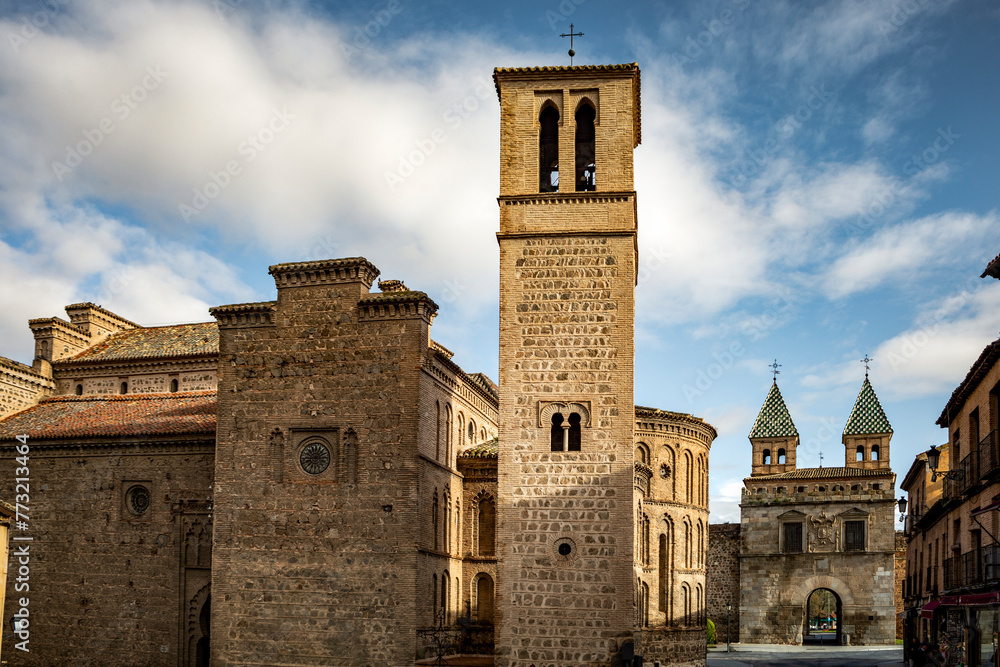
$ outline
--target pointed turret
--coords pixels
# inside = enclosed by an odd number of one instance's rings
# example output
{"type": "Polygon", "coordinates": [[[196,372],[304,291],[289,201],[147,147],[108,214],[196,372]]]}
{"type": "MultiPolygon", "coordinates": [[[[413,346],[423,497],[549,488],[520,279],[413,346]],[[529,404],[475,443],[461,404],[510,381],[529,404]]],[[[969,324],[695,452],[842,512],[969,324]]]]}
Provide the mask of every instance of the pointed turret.
{"type": "Polygon", "coordinates": [[[799,435],[775,380],[749,435],[753,448],[752,475],[780,473],[796,469],[795,454],[799,439],[799,435]]]}
{"type": "Polygon", "coordinates": [[[865,379],[844,430],[842,440],[845,446],[845,465],[849,467],[857,467],[869,469],[886,469],[890,468],[889,457],[889,445],[893,430],[866,373],[865,379]]]}

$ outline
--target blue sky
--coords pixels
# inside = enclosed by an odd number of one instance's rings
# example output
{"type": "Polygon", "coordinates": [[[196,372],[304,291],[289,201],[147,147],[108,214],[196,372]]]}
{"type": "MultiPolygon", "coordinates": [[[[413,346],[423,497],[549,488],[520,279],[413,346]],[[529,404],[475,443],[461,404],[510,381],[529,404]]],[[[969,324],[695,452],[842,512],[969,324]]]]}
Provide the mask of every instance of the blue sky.
{"type": "Polygon", "coordinates": [[[635,152],[640,234],[636,402],[704,417],[720,431],[711,456],[712,521],[738,520],[738,489],[750,469],[747,434],[768,390],[772,359],[781,364],[779,383],[801,434],[799,465],[843,465],[842,430],[865,375],[861,357],[872,355],[871,380],[895,429],[890,458],[901,476],[916,454],[946,437],[933,421],[978,354],[1000,332],[1000,283],[977,277],[1000,249],[998,214],[1000,9],[985,0],[792,2],[741,0],[614,5],[593,0],[502,3],[381,1],[357,3],[55,0],[0,3],[0,337],[4,355],[30,363],[29,318],[57,315],[69,302],[94,301],[144,325],[206,320],[210,305],[274,298],[269,263],[365,255],[388,277],[429,293],[442,306],[433,333],[465,369],[497,376],[498,105],[490,77],[494,66],[565,64],[569,23],[579,29],[576,64],[638,62],[642,70],[643,142],[635,152]]]}

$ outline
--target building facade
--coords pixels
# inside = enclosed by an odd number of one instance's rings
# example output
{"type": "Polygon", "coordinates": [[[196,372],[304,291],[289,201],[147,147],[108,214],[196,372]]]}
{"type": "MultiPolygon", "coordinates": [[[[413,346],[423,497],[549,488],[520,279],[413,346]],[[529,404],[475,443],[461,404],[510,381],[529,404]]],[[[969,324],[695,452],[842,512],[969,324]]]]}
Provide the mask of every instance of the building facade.
{"type": "MultiPolygon", "coordinates": [[[[639,69],[623,66],[496,70],[502,117],[500,384],[461,369],[430,333],[438,306],[428,295],[394,280],[377,281],[379,269],[360,257],[274,265],[275,300],[213,307],[214,322],[147,329],[92,303],[74,304],[62,318],[30,321],[36,342],[34,365],[0,362],[0,448],[10,463],[20,435],[29,440],[33,512],[21,536],[32,536],[31,649],[22,664],[407,665],[445,653],[495,655],[498,665],[606,665],[641,654],[649,664],[704,665],[708,454],[716,430],[697,417],[633,405],[636,226],[631,154],[639,139],[639,69]],[[558,164],[576,166],[559,187],[558,164]]],[[[2,476],[0,497],[15,497],[14,474],[2,476]]]]}
{"type": "MultiPolygon", "coordinates": [[[[914,640],[936,643],[948,652],[949,664],[980,665],[995,664],[997,658],[997,636],[1000,629],[1000,480],[1000,453],[998,449],[998,429],[1000,425],[1000,339],[988,344],[950,398],[935,423],[948,431],[946,443],[916,457],[901,486],[906,495],[907,562],[904,592],[906,608],[905,627],[907,650],[914,640]]],[[[989,264],[982,277],[1000,278],[1000,255],[989,264]]]]}
{"type": "Polygon", "coordinates": [[[751,432],[753,474],[745,479],[741,505],[739,635],[742,642],[789,644],[816,642],[863,644],[893,644],[895,639],[894,570],[895,539],[893,525],[895,475],[889,467],[889,442],[893,431],[867,377],[844,429],[845,465],[831,468],[799,468],[794,464],[799,435],[775,381],[751,432]]]}

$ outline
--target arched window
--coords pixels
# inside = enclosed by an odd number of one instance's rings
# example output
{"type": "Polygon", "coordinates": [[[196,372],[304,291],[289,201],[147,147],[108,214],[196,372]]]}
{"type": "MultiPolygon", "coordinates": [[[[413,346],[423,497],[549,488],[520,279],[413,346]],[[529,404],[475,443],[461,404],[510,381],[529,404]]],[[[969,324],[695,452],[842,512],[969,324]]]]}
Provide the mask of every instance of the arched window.
{"type": "Polygon", "coordinates": [[[441,406],[439,401],[436,401],[436,424],[435,447],[435,460],[440,460],[441,448],[441,406]]]}
{"type": "Polygon", "coordinates": [[[696,537],[695,550],[696,552],[694,562],[695,567],[701,567],[701,554],[702,550],[701,548],[703,537],[703,529],[701,521],[699,520],[696,526],[696,537]]]}
{"type": "Polygon", "coordinates": [[[478,502],[478,519],[477,523],[478,541],[478,556],[495,556],[496,516],[496,505],[495,500],[491,497],[485,497],[478,502]]]}
{"type": "Polygon", "coordinates": [[[459,448],[465,445],[466,434],[465,427],[465,418],[463,412],[459,411],[458,416],[458,444],[459,448]]]}
{"type": "Polygon", "coordinates": [[[592,191],[596,190],[595,137],[595,127],[596,111],[589,101],[584,101],[579,106],[575,115],[576,126],[575,137],[576,179],[576,191],[592,191]]]}
{"type": "Polygon", "coordinates": [[[684,527],[684,560],[685,568],[691,569],[692,565],[692,536],[691,525],[685,520],[684,527]]]}
{"type": "Polygon", "coordinates": [[[692,455],[691,455],[690,451],[685,450],[684,454],[685,466],[685,472],[686,502],[690,503],[694,503],[694,496],[693,492],[694,488],[694,475],[692,455]]]}
{"type": "Polygon", "coordinates": [[[642,524],[641,555],[641,561],[644,566],[648,566],[650,563],[650,521],[648,515],[643,515],[642,524]]]}
{"type": "Polygon", "coordinates": [[[856,451],[856,461],[864,461],[864,448],[862,445],[858,445],[856,451]]]}
{"type": "Polygon", "coordinates": [[[468,425],[468,445],[475,445],[476,436],[476,432],[475,425],[472,419],[470,419],[468,425]]]}
{"type": "Polygon", "coordinates": [[[539,156],[540,162],[539,172],[540,176],[540,182],[539,186],[540,192],[559,192],[559,149],[558,145],[559,133],[559,112],[553,104],[547,102],[540,114],[539,156]]]}
{"type": "Polygon", "coordinates": [[[81,384],[77,384],[75,388],[75,395],[80,396],[83,394],[83,385],[81,384]]]}
{"type": "Polygon", "coordinates": [[[172,379],[170,382],[170,387],[169,391],[172,393],[176,393],[178,391],[179,387],[179,383],[178,379],[172,379]]]}
{"type": "Polygon", "coordinates": [[[444,516],[443,529],[442,550],[447,553],[451,553],[451,530],[452,512],[450,490],[446,488],[444,491],[444,516]]]}
{"type": "Polygon", "coordinates": [[[648,627],[649,623],[649,588],[647,583],[641,581],[640,588],[640,622],[642,627],[648,627]]]}
{"type": "Polygon", "coordinates": [[[577,413],[572,413],[569,417],[568,451],[581,451],[581,415],[577,413]]]}
{"type": "Polygon", "coordinates": [[[697,584],[695,592],[696,596],[695,612],[699,623],[704,623],[703,617],[702,589],[701,584],[697,584]]]}
{"type": "Polygon", "coordinates": [[[671,479],[670,491],[671,493],[670,499],[675,500],[677,491],[676,486],[677,482],[676,465],[676,458],[674,450],[670,446],[665,446],[665,454],[667,469],[667,473],[671,479]]]}
{"type": "Polygon", "coordinates": [[[439,532],[440,514],[439,499],[437,490],[435,489],[433,497],[432,508],[432,519],[433,541],[434,550],[439,550],[440,546],[439,532]]]}
{"type": "Polygon", "coordinates": [[[476,582],[477,606],[477,618],[479,622],[492,624],[494,619],[494,583],[491,577],[485,573],[480,573],[476,582]]]}
{"type": "Polygon", "coordinates": [[[684,583],[682,586],[683,617],[684,625],[690,625],[692,620],[691,613],[691,592],[688,584],[684,583]]]}
{"type": "MultiPolygon", "coordinates": [[[[668,607],[668,600],[667,591],[670,590],[669,581],[669,555],[667,534],[661,533],[659,537],[658,552],[658,608],[665,616],[665,623],[669,624],[671,620],[668,607]]],[[[667,528],[669,531],[669,523],[667,528]]]]}
{"type": "Polygon", "coordinates": [[[871,450],[871,461],[879,461],[880,450],[879,445],[875,444],[877,445],[872,445],[871,450]]]}
{"type": "Polygon", "coordinates": [[[451,406],[450,405],[446,405],[445,412],[446,417],[445,422],[445,451],[446,465],[451,466],[452,442],[452,437],[453,415],[451,406]]]}
{"type": "Polygon", "coordinates": [[[124,395],[128,393],[128,383],[126,382],[122,382],[120,386],[120,394],[124,395]]]}
{"type": "MultiPolygon", "coordinates": [[[[436,573],[432,574],[433,581],[433,585],[431,601],[432,613],[432,617],[436,615],[436,610],[438,599],[438,577],[436,573]]],[[[432,624],[435,625],[437,624],[436,618],[432,618],[432,624]]]]}
{"type": "Polygon", "coordinates": [[[445,626],[446,625],[450,624],[450,614],[451,610],[450,605],[450,577],[449,573],[446,569],[442,575],[441,606],[445,626]]]}
{"type": "Polygon", "coordinates": [[[769,449],[764,449],[762,453],[762,465],[771,465],[771,453],[769,449]]]}
{"type": "Polygon", "coordinates": [[[777,454],[777,464],[786,464],[786,452],[784,448],[779,448],[777,454]]]}
{"type": "Polygon", "coordinates": [[[560,413],[556,413],[552,415],[551,438],[551,451],[564,451],[564,430],[562,425],[564,421],[564,416],[560,413]]]}
{"type": "Polygon", "coordinates": [[[647,448],[644,443],[638,443],[635,449],[635,461],[644,464],[649,465],[649,453],[647,448]]]}

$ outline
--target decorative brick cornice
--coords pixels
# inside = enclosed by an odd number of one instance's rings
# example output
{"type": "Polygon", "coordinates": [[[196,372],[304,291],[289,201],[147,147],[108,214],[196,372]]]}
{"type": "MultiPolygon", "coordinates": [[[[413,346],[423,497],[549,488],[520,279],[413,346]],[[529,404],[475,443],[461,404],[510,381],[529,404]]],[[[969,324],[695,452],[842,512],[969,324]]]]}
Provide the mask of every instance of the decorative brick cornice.
{"type": "Polygon", "coordinates": [[[414,291],[374,294],[359,301],[359,321],[394,319],[424,319],[430,324],[439,307],[426,293],[414,291]]]}
{"type": "Polygon", "coordinates": [[[40,387],[53,388],[54,384],[53,380],[37,373],[30,367],[4,357],[0,357],[0,374],[16,374],[16,376],[25,381],[40,387]]]}
{"type": "Polygon", "coordinates": [[[712,425],[700,418],[684,413],[680,413],[640,406],[635,406],[636,432],[645,431],[657,431],[656,426],[666,425],[687,431],[691,431],[690,435],[694,435],[710,446],[712,442],[717,436],[717,432],[712,425]]]}
{"type": "Polygon", "coordinates": [[[351,283],[361,282],[369,289],[380,273],[374,265],[363,257],[348,258],[278,264],[269,267],[269,274],[272,275],[278,288],[314,285],[351,283]]]}
{"type": "Polygon", "coordinates": [[[91,340],[90,334],[86,331],[69,322],[57,317],[39,318],[29,320],[28,324],[36,339],[48,335],[54,335],[57,331],[77,340],[84,345],[90,344],[91,340]]]}
{"type": "Polygon", "coordinates": [[[277,301],[237,304],[214,307],[209,309],[209,313],[217,319],[220,328],[245,328],[274,326],[274,318],[276,311],[277,301]]]}
{"type": "Polygon", "coordinates": [[[533,204],[538,205],[562,205],[576,203],[611,203],[628,202],[636,199],[636,191],[605,192],[592,191],[572,192],[544,193],[521,195],[507,195],[498,197],[498,203],[504,206],[513,206],[533,204]]]}
{"type": "Polygon", "coordinates": [[[95,311],[101,315],[103,319],[120,326],[124,329],[133,328],[141,328],[141,325],[137,324],[118,315],[98,305],[91,302],[82,302],[66,306],[65,310],[75,325],[77,320],[85,319],[84,312],[90,310],[95,311]]]}

